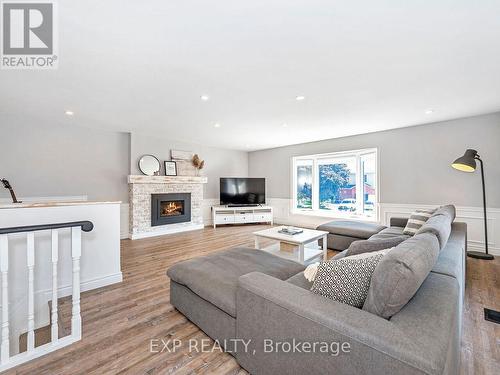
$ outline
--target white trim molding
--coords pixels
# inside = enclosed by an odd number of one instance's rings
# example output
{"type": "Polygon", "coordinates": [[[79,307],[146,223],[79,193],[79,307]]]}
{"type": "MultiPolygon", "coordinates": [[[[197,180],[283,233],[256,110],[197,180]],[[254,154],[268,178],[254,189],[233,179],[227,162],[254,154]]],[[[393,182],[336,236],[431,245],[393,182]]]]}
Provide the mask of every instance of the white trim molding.
{"type": "MultiPolygon", "coordinates": [[[[300,226],[307,228],[314,228],[319,225],[326,222],[336,220],[350,220],[352,219],[325,217],[322,217],[292,213],[293,200],[286,198],[268,198],[268,205],[273,206],[274,216],[274,221],[278,224],[300,226]]],[[[477,207],[457,206],[456,220],[467,224],[468,228],[468,250],[484,251],[484,230],[483,207],[477,207]]],[[[380,203],[378,208],[379,218],[379,222],[384,225],[389,225],[390,217],[408,217],[415,210],[421,208],[434,208],[438,205],[412,204],[380,203]]],[[[490,253],[500,256],[500,209],[496,208],[487,208],[488,224],[489,246],[490,253]]]]}
{"type": "MultiPolygon", "coordinates": [[[[290,225],[299,226],[307,228],[315,228],[319,225],[326,222],[336,220],[356,220],[354,219],[338,218],[296,214],[292,213],[292,199],[284,198],[267,198],[267,204],[273,207],[274,219],[274,224],[290,225]]],[[[457,216],[456,220],[467,223],[468,227],[468,250],[484,251],[484,235],[482,207],[477,207],[457,206],[457,216]]],[[[380,203],[378,209],[380,219],[379,222],[384,225],[389,225],[390,217],[408,217],[415,209],[422,208],[433,208],[437,205],[411,204],[380,203]]],[[[487,212],[488,216],[489,250],[492,254],[500,256],[500,209],[496,208],[488,208],[487,212]]],[[[203,199],[202,206],[203,222],[205,226],[211,226],[212,222],[211,207],[219,204],[219,200],[215,198],[203,199]]],[[[128,238],[128,204],[121,204],[121,230],[122,238],[128,238]]],[[[200,227],[190,228],[190,230],[202,228],[200,227]]],[[[167,231],[158,235],[170,233],[167,231]]]]}
{"type": "MultiPolygon", "coordinates": [[[[468,233],[468,250],[483,251],[485,247],[484,236],[484,226],[483,207],[456,206],[456,221],[467,223],[468,233]]],[[[404,204],[384,203],[380,205],[380,212],[381,224],[388,225],[391,217],[408,217],[415,209],[424,208],[433,208],[437,205],[409,204],[404,204]]],[[[489,253],[496,255],[500,255],[500,209],[496,208],[487,208],[488,234],[489,253]]]]}
{"type": "MultiPolygon", "coordinates": [[[[18,197],[18,200],[25,203],[32,202],[71,202],[88,201],[88,195],[82,195],[80,196],[59,196],[37,197],[18,197]]],[[[0,198],[0,203],[12,203],[12,198],[0,198]]]]}

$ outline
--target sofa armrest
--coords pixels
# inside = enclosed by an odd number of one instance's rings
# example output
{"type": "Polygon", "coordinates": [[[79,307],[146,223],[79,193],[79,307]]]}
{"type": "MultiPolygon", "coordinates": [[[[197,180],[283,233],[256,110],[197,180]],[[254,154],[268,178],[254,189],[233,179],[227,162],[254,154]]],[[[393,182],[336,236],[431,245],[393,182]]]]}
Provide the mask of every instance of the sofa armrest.
{"type": "Polygon", "coordinates": [[[255,272],[240,277],[237,295],[237,338],[251,341],[250,351],[238,351],[237,357],[242,366],[252,373],[259,374],[285,373],[292,374],[320,374],[325,373],[348,374],[433,374],[442,373],[435,367],[442,367],[433,362],[435,357],[438,362],[440,353],[433,353],[433,345],[419,345],[419,340],[413,339],[421,334],[418,325],[408,326],[401,330],[396,324],[360,309],[333,301],[317,295],[307,290],[264,274],[255,272]],[[297,342],[316,343],[326,343],[339,347],[346,344],[351,349],[347,353],[342,351],[336,354],[319,352],[307,353],[288,353],[278,350],[266,353],[266,344],[293,340],[297,342]]]}
{"type": "Polygon", "coordinates": [[[393,227],[400,227],[404,228],[407,224],[408,220],[408,218],[396,217],[391,217],[390,220],[390,226],[393,227]]]}

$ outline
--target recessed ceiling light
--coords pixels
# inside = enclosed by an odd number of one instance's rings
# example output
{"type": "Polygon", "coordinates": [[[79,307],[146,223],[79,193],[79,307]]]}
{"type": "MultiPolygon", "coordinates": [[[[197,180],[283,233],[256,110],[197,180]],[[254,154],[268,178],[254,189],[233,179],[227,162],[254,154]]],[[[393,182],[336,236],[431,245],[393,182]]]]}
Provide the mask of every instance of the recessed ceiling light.
{"type": "Polygon", "coordinates": [[[218,123],[215,123],[214,126],[215,128],[219,128],[222,126],[218,123]]]}
{"type": "Polygon", "coordinates": [[[430,114],[434,113],[434,110],[432,109],[427,109],[425,112],[425,114],[430,114]]]}
{"type": "Polygon", "coordinates": [[[207,95],[203,95],[200,97],[202,101],[207,101],[211,98],[207,95]]]}
{"type": "Polygon", "coordinates": [[[74,116],[74,112],[70,110],[66,110],[65,113],[65,115],[70,116],[74,116]]]}
{"type": "Polygon", "coordinates": [[[301,96],[297,96],[296,99],[297,101],[301,101],[305,99],[305,96],[299,95],[301,96]]]}
{"type": "Polygon", "coordinates": [[[283,123],[282,126],[284,128],[288,127],[288,124],[287,123],[283,123]]]}

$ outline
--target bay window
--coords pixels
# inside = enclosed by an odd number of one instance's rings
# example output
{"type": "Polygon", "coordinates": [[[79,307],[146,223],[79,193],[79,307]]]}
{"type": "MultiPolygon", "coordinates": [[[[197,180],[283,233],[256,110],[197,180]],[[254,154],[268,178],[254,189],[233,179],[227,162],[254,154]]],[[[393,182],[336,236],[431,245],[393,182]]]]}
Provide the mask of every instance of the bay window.
{"type": "Polygon", "coordinates": [[[293,157],[293,209],[295,213],[314,214],[321,216],[364,218],[375,221],[377,217],[376,209],[378,201],[377,180],[377,149],[372,149],[293,157]]]}

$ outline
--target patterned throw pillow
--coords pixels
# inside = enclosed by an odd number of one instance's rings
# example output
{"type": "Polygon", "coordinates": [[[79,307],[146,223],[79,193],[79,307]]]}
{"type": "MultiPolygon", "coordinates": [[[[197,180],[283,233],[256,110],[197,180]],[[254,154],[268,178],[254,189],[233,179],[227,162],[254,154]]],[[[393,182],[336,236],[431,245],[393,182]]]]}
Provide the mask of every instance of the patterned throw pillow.
{"type": "Polygon", "coordinates": [[[437,209],[419,209],[412,213],[402,234],[404,234],[412,236],[416,234],[416,233],[425,223],[432,215],[437,209]]]}
{"type": "Polygon", "coordinates": [[[372,275],[377,265],[386,253],[392,249],[386,249],[379,251],[356,255],[335,260],[326,261],[321,263],[318,268],[311,291],[316,294],[356,307],[361,308],[365,302],[370,285],[372,275]]]}

